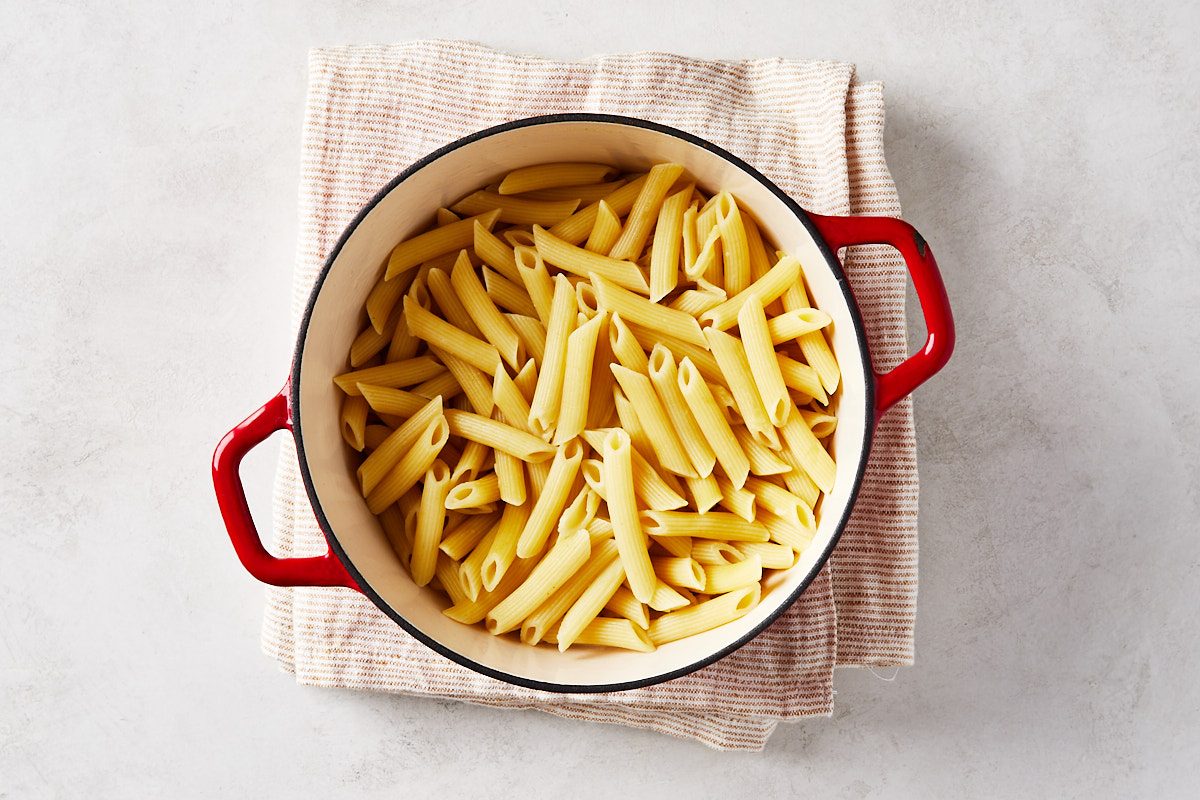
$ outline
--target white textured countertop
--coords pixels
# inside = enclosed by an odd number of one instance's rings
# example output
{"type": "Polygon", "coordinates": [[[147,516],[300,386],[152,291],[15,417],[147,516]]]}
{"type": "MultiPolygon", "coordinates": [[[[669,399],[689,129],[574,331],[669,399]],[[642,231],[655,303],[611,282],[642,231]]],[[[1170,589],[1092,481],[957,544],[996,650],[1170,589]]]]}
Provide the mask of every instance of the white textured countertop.
{"type": "MultiPolygon", "coordinates": [[[[729,3],[342,2],[280,3],[249,11],[230,3],[46,3],[18,0],[0,10],[0,774],[0,798],[208,796],[552,796],[590,785],[587,795],[692,797],[1171,797],[1194,793],[1200,754],[1199,495],[1200,203],[1200,16],[1194,3],[1010,3],[839,3],[834,11],[781,0],[744,12],[729,3]],[[263,590],[240,569],[217,516],[208,465],[217,438],[282,383],[291,351],[287,333],[306,52],[311,45],[465,37],[503,48],[560,57],[654,48],[705,57],[826,57],[856,62],[863,77],[887,82],[889,158],[907,215],[931,241],[942,265],[959,324],[959,347],[948,369],[917,394],[922,494],[917,665],[887,682],[868,672],[839,672],[835,716],[780,727],[764,754],[725,755],[649,733],[435,701],[298,687],[258,650],[263,590]]],[[[251,455],[246,476],[259,520],[267,519],[273,447],[251,455]]]]}

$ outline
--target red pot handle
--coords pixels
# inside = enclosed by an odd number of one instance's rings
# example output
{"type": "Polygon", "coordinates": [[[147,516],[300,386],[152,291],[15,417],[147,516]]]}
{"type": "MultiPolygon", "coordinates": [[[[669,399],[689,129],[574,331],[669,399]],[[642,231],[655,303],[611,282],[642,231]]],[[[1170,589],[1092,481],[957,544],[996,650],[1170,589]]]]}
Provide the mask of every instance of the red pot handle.
{"type": "Polygon", "coordinates": [[[840,247],[868,244],[884,244],[893,246],[900,252],[910,273],[925,319],[927,338],[924,346],[888,373],[876,373],[875,414],[877,422],[888,409],[939,371],[948,361],[954,348],[955,332],[951,309],[944,285],[933,254],[925,239],[908,223],[896,218],[863,216],[828,216],[808,214],[835,255],[840,247]]]}
{"type": "Polygon", "coordinates": [[[285,384],[283,390],[225,435],[216,448],[213,459],[213,477],[218,503],[230,537],[240,560],[249,573],[262,582],[278,586],[340,586],[358,588],[342,564],[330,550],[321,556],[283,559],[274,557],[264,548],[253,521],[239,474],[239,466],[246,453],[278,430],[291,428],[288,401],[289,386],[285,384]]]}

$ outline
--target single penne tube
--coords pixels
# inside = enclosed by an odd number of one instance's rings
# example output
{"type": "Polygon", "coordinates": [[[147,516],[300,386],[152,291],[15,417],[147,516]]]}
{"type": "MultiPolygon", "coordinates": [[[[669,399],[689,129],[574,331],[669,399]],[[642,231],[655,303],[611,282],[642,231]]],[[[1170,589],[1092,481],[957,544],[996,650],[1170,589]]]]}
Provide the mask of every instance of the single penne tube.
{"type": "Polygon", "coordinates": [[[685,210],[681,220],[682,256],[682,264],[685,275],[690,277],[690,269],[698,257],[700,250],[700,243],[697,236],[697,222],[698,210],[695,199],[695,190],[693,190],[693,199],[685,210]]]}
{"type": "Polygon", "coordinates": [[[439,227],[406,240],[397,245],[390,254],[385,276],[386,280],[392,280],[405,271],[413,268],[433,258],[458,251],[473,245],[475,221],[490,231],[500,216],[499,209],[492,209],[478,215],[447,225],[439,227]]]}
{"type": "Polygon", "coordinates": [[[493,524],[478,543],[461,562],[459,568],[459,578],[461,587],[469,599],[476,600],[484,590],[481,576],[483,562],[490,552],[495,540],[499,533],[500,522],[503,518],[502,514],[493,524]]]}
{"type": "MultiPolygon", "coordinates": [[[[494,270],[483,268],[483,283],[485,291],[493,303],[506,319],[511,314],[519,314],[531,317],[537,317],[537,311],[524,285],[509,280],[494,270]]],[[[549,279],[547,274],[547,284],[549,279]]]]}
{"type": "Polygon", "coordinates": [[[793,469],[783,457],[785,451],[774,451],[762,444],[742,425],[733,426],[733,431],[749,461],[751,474],[760,476],[771,475],[780,475],[793,469]]]}
{"type": "Polygon", "coordinates": [[[403,567],[407,570],[411,559],[411,543],[405,535],[403,517],[398,507],[394,505],[383,510],[377,517],[381,527],[393,550],[403,567]]]}
{"type": "Polygon", "coordinates": [[[789,388],[805,394],[815,399],[823,405],[828,402],[828,397],[825,391],[819,375],[815,369],[809,365],[795,360],[782,353],[777,352],[776,357],[785,385],[789,388]]]}
{"type": "Polygon", "coordinates": [[[742,617],[758,604],[761,590],[757,583],[713,598],[690,607],[667,613],[652,621],[648,632],[651,639],[657,646],[707,631],[742,617]]]}
{"type": "Polygon", "coordinates": [[[445,504],[446,497],[451,488],[449,467],[437,458],[427,471],[422,487],[410,570],[414,582],[420,586],[427,585],[433,578],[446,515],[445,504]]]}
{"type": "Polygon", "coordinates": [[[520,369],[520,339],[487,293],[467,258],[459,257],[451,273],[451,282],[466,310],[487,341],[491,343],[509,365],[516,369],[520,369]]]}
{"type": "Polygon", "coordinates": [[[531,558],[541,553],[550,534],[562,514],[579,470],[583,455],[583,448],[579,439],[572,439],[557,449],[546,481],[519,536],[516,553],[520,558],[531,558]]]}
{"type": "Polygon", "coordinates": [[[778,457],[788,465],[789,469],[779,474],[788,490],[793,494],[800,498],[811,507],[815,507],[821,491],[789,449],[786,447],[777,453],[778,457]]]}
{"type": "Polygon", "coordinates": [[[659,463],[666,469],[682,477],[696,477],[696,472],[648,377],[613,363],[610,367],[622,391],[632,406],[659,463]]]}
{"type": "Polygon", "coordinates": [[[441,419],[443,412],[443,403],[440,396],[427,401],[417,410],[364,460],[358,468],[357,473],[364,496],[369,496],[382,480],[401,460],[412,449],[418,438],[428,431],[430,424],[437,419],[441,419]]]}
{"type": "Polygon", "coordinates": [[[657,581],[654,593],[647,605],[655,611],[668,612],[690,605],[691,601],[677,589],[661,581],[657,581]]]}
{"type": "Polygon", "coordinates": [[[530,504],[519,506],[506,506],[497,527],[497,533],[490,550],[481,565],[481,578],[484,589],[493,591],[515,560],[528,561],[535,559],[517,559],[517,544],[522,531],[530,515],[532,508],[530,504]]]}
{"type": "Polygon", "coordinates": [[[446,409],[444,413],[448,424],[450,433],[513,455],[527,462],[548,460],[555,454],[555,448],[531,434],[514,427],[474,413],[453,409],[446,409]]]}
{"type": "MultiPolygon", "coordinates": [[[[654,465],[656,469],[660,467],[655,453],[648,436],[631,403],[619,387],[614,387],[614,401],[617,411],[619,425],[629,434],[634,450],[654,465]]],[[[673,488],[680,485],[678,479],[672,473],[668,473],[673,488]]]]}
{"type": "Polygon", "coordinates": [[[723,303],[700,315],[700,322],[712,324],[718,331],[728,329],[737,323],[737,315],[746,299],[751,296],[756,296],[764,307],[783,295],[787,288],[800,280],[801,272],[800,262],[786,254],[763,276],[723,303]]]}
{"type": "Polygon", "coordinates": [[[735,487],[729,478],[723,475],[716,475],[717,484],[721,494],[719,505],[736,514],[741,518],[747,521],[754,521],[757,511],[757,498],[753,492],[744,487],[735,487]]]}
{"type": "Polygon", "coordinates": [[[686,357],[680,364],[677,375],[677,385],[682,398],[698,430],[707,442],[726,476],[735,488],[742,488],[749,472],[749,461],[715,399],[710,388],[693,363],[686,357]]]}
{"type": "Polygon", "coordinates": [[[690,556],[693,544],[692,540],[688,537],[650,537],[651,541],[656,544],[662,549],[670,555],[679,558],[685,558],[690,556]]]}
{"type": "Polygon", "coordinates": [[[744,290],[751,282],[751,272],[748,240],[740,211],[733,197],[727,192],[722,192],[718,195],[716,225],[720,233],[722,252],[724,287],[728,294],[733,295],[744,290]]]}
{"type": "Polygon", "coordinates": [[[668,306],[674,309],[683,312],[697,318],[703,313],[718,305],[726,299],[725,293],[693,289],[687,289],[680,293],[668,306]]]}
{"type": "Polygon", "coordinates": [[[500,499],[499,484],[498,476],[494,472],[478,479],[465,481],[453,486],[448,492],[445,503],[445,509],[450,510],[468,509],[493,504],[500,499]]]}
{"type": "Polygon", "coordinates": [[[592,204],[608,196],[625,184],[627,180],[619,178],[608,182],[554,187],[521,193],[520,197],[536,200],[553,200],[576,199],[582,204],[592,204]]]}
{"type": "Polygon", "coordinates": [[[495,451],[495,471],[497,478],[500,498],[504,503],[512,505],[521,505],[526,502],[527,496],[523,463],[519,458],[503,451],[495,451]]]}
{"type": "Polygon", "coordinates": [[[638,600],[626,586],[622,585],[617,590],[609,601],[605,604],[604,609],[612,612],[632,622],[643,630],[648,629],[650,620],[646,605],[638,600]]]}
{"type": "Polygon", "coordinates": [[[457,486],[462,483],[473,481],[478,477],[483,470],[484,463],[490,451],[488,447],[476,442],[466,442],[456,462],[451,474],[451,486],[457,486]]]}
{"type": "Polygon", "coordinates": [[[594,317],[599,312],[599,308],[594,289],[588,281],[582,279],[574,284],[580,323],[579,324],[594,317]]]}
{"type": "Polygon", "coordinates": [[[514,227],[502,232],[501,236],[511,247],[526,246],[532,247],[534,243],[531,230],[523,228],[516,228],[514,227]]]}
{"type": "Polygon", "coordinates": [[[566,271],[585,278],[594,273],[603,276],[619,286],[642,295],[649,295],[649,286],[641,269],[635,263],[591,252],[562,240],[540,226],[533,226],[535,247],[545,262],[566,271]]]}
{"type": "MultiPolygon", "coordinates": [[[[798,342],[804,358],[819,374],[826,393],[832,395],[836,390],[840,381],[840,368],[822,330],[800,335],[798,342]]],[[[786,312],[809,307],[809,301],[801,282],[798,280],[793,282],[782,296],[782,303],[786,312]]]]}
{"type": "Polygon", "coordinates": [[[696,319],[685,313],[651,301],[646,298],[625,289],[597,273],[592,273],[591,280],[600,308],[613,313],[620,313],[625,320],[660,332],[664,335],[698,346],[705,345],[704,336],[696,319]]]}
{"type": "Polygon", "coordinates": [[[599,507],[601,497],[586,485],[579,489],[574,498],[566,507],[557,521],[557,530],[560,535],[581,529],[586,530],[588,524],[594,517],[599,507]]]}
{"type": "Polygon", "coordinates": [[[758,224],[751,215],[743,211],[740,216],[746,236],[750,268],[750,278],[751,282],[757,281],[769,271],[772,265],[770,257],[764,244],[758,224]]]}
{"type": "Polygon", "coordinates": [[[768,328],[771,340],[774,345],[778,345],[798,339],[805,334],[822,329],[831,323],[831,317],[826,313],[817,309],[807,308],[797,308],[772,317],[768,322],[768,328]]]}
{"type": "Polygon", "coordinates": [[[531,200],[496,194],[485,190],[481,190],[472,193],[450,207],[458,214],[482,214],[492,210],[499,210],[498,222],[522,225],[538,225],[551,226],[560,222],[571,216],[579,206],[579,200],[559,200],[545,201],[531,200]]]}
{"type": "Polygon", "coordinates": [[[561,653],[569,648],[588,624],[598,616],[600,612],[615,593],[625,578],[623,563],[619,557],[612,560],[584,590],[563,616],[559,625],[557,636],[557,646],[561,653]]]}
{"type": "Polygon", "coordinates": [[[548,479],[552,461],[546,460],[538,462],[525,462],[524,465],[527,476],[528,495],[531,500],[536,501],[542,492],[548,479]]]}
{"type": "Polygon", "coordinates": [[[447,370],[411,388],[411,393],[423,399],[429,399],[440,396],[447,402],[461,400],[459,396],[463,394],[463,390],[455,375],[447,370]]]}
{"type": "Polygon", "coordinates": [[[811,507],[805,500],[789,491],[785,488],[764,479],[755,477],[747,481],[747,489],[755,495],[758,508],[788,519],[794,519],[805,529],[815,529],[815,520],[811,507]]]}
{"type": "MultiPolygon", "coordinates": [[[[671,510],[681,508],[687,504],[687,500],[666,482],[656,468],[649,463],[634,445],[632,453],[635,493],[647,508],[658,510],[671,510]]],[[[603,439],[614,429],[602,428],[583,431],[583,436],[594,451],[600,452],[603,446],[603,439]]]]}
{"type": "Polygon", "coordinates": [[[402,306],[385,357],[385,362],[392,362],[405,360],[416,356],[422,343],[420,339],[412,335],[408,327],[402,306]]]}
{"type": "Polygon", "coordinates": [[[727,333],[709,328],[704,332],[709,345],[725,377],[725,383],[732,392],[747,429],[763,444],[774,449],[779,447],[779,440],[756,385],[747,355],[740,341],[727,333]]]}
{"type": "Polygon", "coordinates": [[[704,567],[733,564],[742,561],[746,556],[736,545],[713,540],[703,540],[693,543],[691,558],[704,567]]]}
{"type": "Polygon", "coordinates": [[[608,329],[610,349],[620,364],[628,369],[645,374],[649,371],[648,359],[645,352],[619,313],[614,313],[610,318],[608,329]]]}
{"type": "Polygon", "coordinates": [[[367,419],[370,408],[368,403],[363,396],[344,396],[341,407],[339,428],[343,439],[355,450],[361,452],[365,446],[365,436],[367,424],[367,419]]]}
{"type": "MultiPolygon", "coordinates": [[[[577,245],[585,241],[593,227],[599,206],[597,201],[581,209],[570,217],[551,228],[549,232],[569,243],[577,245]]],[[[646,176],[642,175],[621,186],[603,198],[618,217],[628,214],[646,182],[646,176]]]]}
{"type": "Polygon", "coordinates": [[[832,434],[836,428],[837,421],[837,417],[831,414],[824,412],[817,412],[804,409],[798,409],[801,416],[816,438],[821,439],[826,438],[832,434]]]}
{"type": "Polygon", "coordinates": [[[366,496],[367,506],[372,513],[377,514],[398,500],[422,478],[432,465],[445,445],[449,435],[448,425],[444,416],[440,415],[427,424],[393,468],[386,473],[366,496]]]}
{"type": "Polygon", "coordinates": [[[561,403],[553,439],[555,445],[562,444],[579,435],[586,427],[594,359],[598,338],[607,320],[607,314],[601,313],[568,335],[564,365],[561,403]]]}
{"type": "Polygon", "coordinates": [[[545,358],[546,338],[546,330],[540,320],[534,317],[518,314],[509,313],[504,315],[516,332],[526,353],[533,362],[527,361],[526,366],[533,366],[534,370],[531,374],[532,382],[528,399],[532,400],[533,394],[532,387],[536,382],[536,368],[542,364],[545,358]]]}
{"type": "Polygon", "coordinates": [[[794,407],[786,422],[780,429],[785,444],[796,461],[812,479],[821,490],[827,493],[832,490],[836,476],[836,464],[832,458],[806,424],[803,418],[794,407]]]}
{"type": "MultiPolygon", "coordinates": [[[[492,390],[492,382],[486,373],[454,354],[431,344],[430,351],[442,362],[466,395],[471,407],[476,413],[486,416],[490,416],[494,407],[495,399],[492,390]]],[[[504,372],[502,367],[495,372],[504,372]]]]}
{"type": "Polygon", "coordinates": [[[516,267],[521,285],[523,285],[534,310],[533,314],[546,326],[548,323],[554,288],[554,283],[541,257],[534,247],[520,246],[515,250],[516,267]]]}
{"type": "Polygon", "coordinates": [[[481,224],[477,223],[473,231],[473,249],[476,255],[485,263],[510,280],[515,281],[520,281],[520,277],[513,247],[491,232],[481,224]]]}
{"type": "Polygon", "coordinates": [[[499,513],[464,516],[455,526],[448,527],[439,545],[439,550],[450,558],[457,562],[467,557],[470,553],[496,525],[499,520],[499,513]]]}
{"type": "Polygon", "coordinates": [[[575,292],[565,277],[559,275],[554,278],[555,285],[550,314],[547,326],[545,354],[531,406],[530,419],[547,431],[557,423],[560,410],[569,338],[575,328],[575,292]]]}
{"type": "Polygon", "coordinates": [[[411,333],[415,336],[463,360],[491,376],[500,366],[500,354],[495,346],[471,335],[422,308],[407,295],[404,302],[405,317],[411,333]]]}
{"type": "Polygon", "coordinates": [[[698,591],[705,591],[705,570],[701,565],[690,557],[671,557],[655,557],[651,559],[654,572],[658,579],[677,588],[681,587],[698,591]]]}
{"type": "Polygon", "coordinates": [[[647,602],[653,594],[655,584],[654,575],[639,518],[634,486],[632,460],[632,447],[629,436],[620,429],[610,432],[604,439],[601,454],[603,461],[603,481],[607,493],[606,500],[615,538],[630,588],[640,601],[647,602]]]}
{"type": "Polygon", "coordinates": [[[486,621],[488,632],[498,635],[518,628],[527,617],[534,612],[557,591],[585,564],[591,554],[591,540],[585,529],[581,529],[562,536],[559,540],[535,566],[527,579],[487,614],[486,621]]]}
{"type": "Polygon", "coordinates": [[[438,553],[434,580],[430,585],[438,584],[450,600],[453,605],[470,601],[462,589],[458,576],[458,563],[443,553],[438,553]]]}
{"type": "Polygon", "coordinates": [[[793,518],[784,518],[768,512],[760,512],[758,520],[767,530],[771,541],[785,545],[798,552],[803,551],[811,541],[814,535],[814,531],[803,527],[793,518]]]}
{"type": "Polygon", "coordinates": [[[468,311],[456,288],[452,282],[450,272],[457,263],[464,260],[470,265],[466,250],[460,251],[454,263],[446,269],[436,268],[430,270],[426,277],[426,284],[441,317],[451,325],[477,338],[483,338],[482,332],[468,311]]]}
{"type": "Polygon", "coordinates": [[[707,513],[699,513],[679,511],[650,511],[641,511],[640,518],[644,531],[649,535],[658,537],[669,536],[688,536],[693,538],[729,541],[767,541],[770,537],[765,527],[757,522],[747,522],[733,513],[711,511],[707,513]]]}
{"type": "Polygon", "coordinates": [[[333,378],[334,382],[346,395],[359,395],[358,383],[389,388],[395,388],[415,385],[444,371],[446,368],[428,356],[420,356],[414,358],[361,369],[341,374],[333,378]]]}
{"type": "Polygon", "coordinates": [[[654,230],[654,240],[651,251],[650,270],[650,299],[654,302],[658,302],[674,289],[678,281],[682,239],[683,215],[690,201],[693,187],[689,185],[682,190],[671,195],[662,203],[654,230]]]}
{"type": "MultiPolygon", "coordinates": [[[[593,541],[590,558],[584,566],[576,572],[548,599],[522,622],[520,638],[524,643],[533,645],[543,641],[551,630],[581,597],[614,562],[619,564],[616,543],[610,540],[593,541]]],[[[623,576],[623,572],[618,572],[618,584],[623,576]]]]}
{"type": "Polygon", "coordinates": [[[640,652],[653,652],[656,648],[647,631],[628,619],[596,618],[589,623],[578,635],[575,640],[576,644],[601,646],[624,649],[640,652]]]}
{"type": "Polygon", "coordinates": [[[507,423],[516,428],[532,433],[540,438],[545,438],[547,432],[529,421],[530,415],[530,406],[506,370],[498,370],[493,380],[492,390],[495,406],[505,417],[507,423]]]}
{"type": "Polygon", "coordinates": [[[371,326],[378,332],[382,333],[388,321],[392,319],[394,310],[402,297],[408,290],[418,273],[417,269],[409,269],[390,280],[381,276],[367,298],[365,306],[371,326]]]}
{"type": "Polygon", "coordinates": [[[707,594],[718,595],[753,585],[758,585],[762,578],[763,565],[759,555],[751,555],[736,563],[710,565],[703,567],[704,581],[703,591],[707,594]]]}
{"type": "Polygon", "coordinates": [[[378,448],[387,438],[392,433],[393,429],[387,425],[381,424],[367,424],[364,430],[364,451],[372,451],[378,448]]]}
{"type": "Polygon", "coordinates": [[[789,569],[796,563],[796,551],[785,545],[774,542],[743,542],[732,545],[745,557],[756,556],[760,558],[763,569],[789,569]]]}
{"type": "Polygon", "coordinates": [[[783,425],[794,407],[781,373],[771,341],[762,304],[758,296],[750,296],[739,309],[738,325],[744,350],[756,388],[771,424],[777,427],[783,425]]]}
{"type": "Polygon", "coordinates": [[[444,615],[462,624],[473,625],[483,620],[489,611],[522,584],[536,565],[533,560],[519,560],[506,571],[502,580],[491,590],[480,590],[476,598],[467,602],[454,605],[443,611],[444,615]]]}
{"type": "Polygon", "coordinates": [[[522,167],[511,171],[501,180],[497,192],[501,195],[511,195],[557,187],[572,186],[596,183],[616,173],[616,169],[610,165],[593,163],[557,162],[522,167]]]}
{"type": "Polygon", "coordinates": [[[619,237],[621,232],[621,221],[608,203],[602,199],[600,199],[595,221],[584,247],[588,251],[595,253],[606,255],[619,237]]]}
{"type": "Polygon", "coordinates": [[[713,448],[692,414],[680,388],[678,373],[673,356],[667,348],[660,344],[654,347],[649,357],[649,375],[655,391],[667,414],[670,421],[698,477],[705,478],[712,473],[716,460],[713,448]]]}
{"type": "Polygon", "coordinates": [[[615,411],[613,397],[614,378],[609,366],[613,359],[610,341],[610,327],[611,319],[607,314],[603,314],[593,356],[589,390],[587,414],[585,426],[592,428],[601,427],[612,424],[615,411]]]}
{"type": "Polygon", "coordinates": [[[692,498],[692,503],[699,513],[707,513],[722,500],[722,494],[715,476],[711,474],[702,478],[684,478],[692,498]]]}
{"type": "Polygon", "coordinates": [[[604,485],[602,460],[594,458],[582,459],[580,470],[580,474],[589,490],[596,494],[602,500],[607,501],[607,491],[604,485]]]}
{"type": "Polygon", "coordinates": [[[678,164],[664,163],[654,165],[649,172],[643,186],[630,210],[621,234],[609,252],[610,257],[621,259],[633,259],[642,253],[647,239],[654,228],[661,207],[670,189],[683,172],[683,166],[678,164]]]}

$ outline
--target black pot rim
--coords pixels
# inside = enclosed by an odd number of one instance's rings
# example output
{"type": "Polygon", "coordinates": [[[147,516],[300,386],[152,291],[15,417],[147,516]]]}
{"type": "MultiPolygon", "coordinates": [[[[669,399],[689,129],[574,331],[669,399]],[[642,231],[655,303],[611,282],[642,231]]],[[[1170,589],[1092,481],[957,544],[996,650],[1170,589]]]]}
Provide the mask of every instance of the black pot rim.
{"type": "Polygon", "coordinates": [[[476,672],[515,685],[546,692],[577,694],[622,691],[646,687],[687,675],[724,658],[760,634],[790,608],[821,571],[845,529],[859,493],[874,433],[874,379],[862,318],[841,264],[803,208],[753,167],[727,151],[693,134],[659,123],[623,115],[592,113],[566,113],[535,116],[511,121],[479,131],[445,145],[412,164],[383,187],[355,216],[330,252],[314,284],[300,324],[292,363],[289,400],[300,473],[316,518],[332,550],[366,596],[405,631],[442,656],[476,672]],[[304,347],[313,310],[325,280],[344,245],[378,203],[405,180],[448,153],[485,138],[521,128],[565,122],[591,122],[643,128],[674,136],[719,156],[756,179],[790,209],[810,233],[835,276],[849,308],[864,369],[865,430],[858,466],[846,505],[833,535],[808,577],[759,624],[736,641],[681,668],[638,680],[596,685],[577,685],[546,682],[511,674],[487,666],[449,648],[424,633],[395,610],[371,587],[346,553],[323,510],[307,462],[303,440],[300,407],[301,370],[304,347]]]}

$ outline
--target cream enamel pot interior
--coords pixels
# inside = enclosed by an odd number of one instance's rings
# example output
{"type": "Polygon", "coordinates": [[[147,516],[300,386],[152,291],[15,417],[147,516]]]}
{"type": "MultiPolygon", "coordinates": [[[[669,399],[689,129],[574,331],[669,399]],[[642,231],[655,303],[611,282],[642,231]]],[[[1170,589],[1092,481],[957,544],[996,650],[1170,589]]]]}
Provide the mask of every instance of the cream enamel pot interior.
{"type": "Polygon", "coordinates": [[[943,366],[953,347],[953,322],[937,268],[925,241],[905,222],[884,218],[823,217],[807,213],[755,170],[725,151],[682,131],[628,117],[583,114],[540,117],[513,122],[470,135],[426,157],[392,181],[363,209],[334,248],[314,288],[299,333],[290,378],[284,390],[226,436],[214,455],[214,479],[224,520],[243,565],[258,579],[274,585],[342,586],[362,592],[399,625],[444,656],[487,675],[519,685],[559,692],[610,691],[641,687],[686,674],[728,654],[759,633],[790,606],[824,564],[849,517],[861,481],[877,417],[943,366]],[[831,449],[837,461],[836,485],[819,505],[817,535],[794,567],[767,580],[760,604],[739,621],[644,653],[576,646],[563,654],[549,646],[529,647],[510,637],[493,637],[480,626],[466,627],[443,616],[444,597],[413,584],[360,495],[354,476],[356,465],[339,432],[341,395],[331,378],[347,369],[347,350],[361,327],[363,304],[394,244],[426,227],[433,211],[523,165],[560,161],[604,162],[639,171],[656,162],[680,162],[704,190],[728,189],[759,220],[765,236],[802,262],[814,304],[832,316],[831,343],[842,368],[842,385],[832,402],[839,419],[831,449]],[[878,376],[872,368],[860,316],[836,253],[843,246],[867,243],[893,244],[902,254],[914,279],[929,333],[925,347],[892,372],[878,376]],[[307,493],[331,548],[323,557],[276,559],[266,552],[254,528],[237,471],[243,455],[275,430],[291,428],[307,493]]]}

